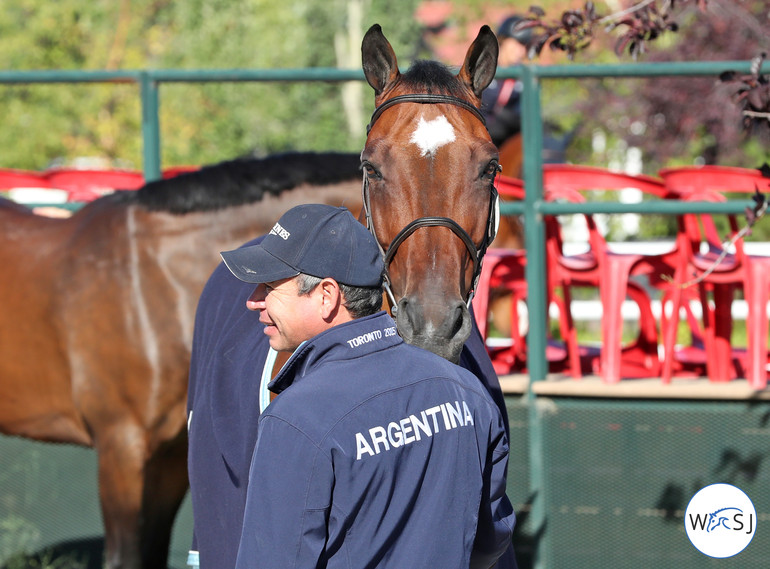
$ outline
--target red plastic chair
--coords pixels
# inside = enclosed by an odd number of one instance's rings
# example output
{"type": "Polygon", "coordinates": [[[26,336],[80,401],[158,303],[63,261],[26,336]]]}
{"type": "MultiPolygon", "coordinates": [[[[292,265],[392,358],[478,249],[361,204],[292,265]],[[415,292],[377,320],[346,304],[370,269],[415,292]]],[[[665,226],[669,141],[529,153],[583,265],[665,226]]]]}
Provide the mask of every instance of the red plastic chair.
{"type": "MultiPolygon", "coordinates": [[[[525,276],[526,264],[526,255],[523,249],[493,247],[487,250],[473,301],[474,312],[479,330],[484,339],[497,374],[506,374],[526,370],[527,356],[526,331],[528,327],[528,318],[519,311],[526,304],[527,294],[527,284],[525,276]],[[488,329],[490,312],[492,303],[500,295],[506,296],[510,303],[510,338],[502,339],[504,345],[495,345],[494,340],[489,338],[488,329]]],[[[523,182],[518,179],[498,175],[496,183],[501,199],[521,200],[524,196],[523,182]]],[[[564,371],[567,353],[566,349],[555,342],[549,341],[545,351],[550,371],[564,371]]],[[[562,317],[560,321],[563,330],[565,321],[562,317]]],[[[559,306],[561,316],[564,309],[559,306]]],[[[555,300],[549,297],[549,303],[555,300]]]]}
{"type": "Polygon", "coordinates": [[[59,168],[45,172],[45,176],[51,186],[69,191],[69,201],[89,201],[116,190],[136,190],[144,185],[144,177],[141,172],[128,170],[94,170],[59,168]]]}
{"type": "MultiPolygon", "coordinates": [[[[636,276],[646,276],[649,285],[664,289],[669,286],[662,275],[673,276],[679,257],[676,247],[660,255],[624,254],[611,251],[591,215],[585,215],[590,248],[586,253],[578,255],[565,255],[559,232],[546,229],[546,245],[549,289],[561,289],[567,315],[570,319],[571,288],[577,286],[598,287],[603,311],[601,328],[602,344],[598,371],[605,383],[616,383],[623,377],[654,377],[659,375],[661,367],[658,351],[657,325],[652,313],[649,297],[643,287],[630,279],[636,276]],[[638,304],[640,311],[640,333],[633,343],[624,347],[622,343],[622,305],[627,296],[638,304]]],[[[586,203],[583,190],[615,191],[634,187],[656,198],[664,199],[670,196],[661,180],[649,176],[624,174],[599,168],[562,164],[545,164],[543,173],[544,196],[547,201],[561,200],[576,203],[586,203]]],[[[568,339],[571,361],[580,356],[576,336],[568,339]]]]}
{"type": "Polygon", "coordinates": [[[6,191],[11,189],[24,188],[43,188],[50,187],[48,180],[38,172],[12,169],[0,169],[0,191],[6,191]]]}
{"type": "MultiPolygon", "coordinates": [[[[696,284],[703,311],[703,332],[707,371],[710,381],[725,382],[739,376],[745,376],[754,389],[764,389],[767,383],[768,349],[768,328],[767,305],[770,298],[770,257],[746,255],[742,238],[735,241],[735,249],[715,265],[723,246],[711,215],[687,214],[679,217],[679,247],[686,261],[674,275],[675,286],[672,290],[673,311],[664,331],[664,349],[667,354],[673,350],[679,307],[683,305],[682,290],[689,283],[696,284]],[[747,347],[745,354],[731,346],[733,296],[736,289],[742,289],[748,307],[747,326],[747,347]]],[[[763,177],[760,170],[715,166],[673,168],[661,170],[660,175],[669,189],[689,201],[726,201],[726,194],[754,194],[756,190],[766,194],[770,188],[770,179],[763,177]]],[[[741,230],[735,215],[728,215],[730,234],[724,241],[729,240],[741,230]]],[[[672,372],[666,364],[663,371],[664,381],[669,381],[672,372]]]]}
{"type": "Polygon", "coordinates": [[[525,257],[522,251],[506,249],[490,248],[485,255],[479,280],[473,300],[473,310],[479,330],[492,360],[496,373],[503,375],[523,370],[526,365],[526,354],[518,310],[519,302],[526,299],[525,257]],[[506,346],[494,346],[489,336],[489,323],[491,304],[499,290],[510,297],[511,307],[510,334],[510,344],[506,346]]]}

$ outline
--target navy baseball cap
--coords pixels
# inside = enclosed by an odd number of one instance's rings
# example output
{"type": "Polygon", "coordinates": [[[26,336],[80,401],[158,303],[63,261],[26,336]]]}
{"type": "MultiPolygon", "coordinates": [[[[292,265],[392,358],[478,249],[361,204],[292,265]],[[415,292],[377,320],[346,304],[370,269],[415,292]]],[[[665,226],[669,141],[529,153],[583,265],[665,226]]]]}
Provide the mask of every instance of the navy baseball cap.
{"type": "Polygon", "coordinates": [[[514,15],[506,18],[499,27],[497,34],[499,39],[509,37],[514,39],[523,45],[527,46],[532,40],[534,34],[532,27],[524,27],[529,20],[519,16],[514,15]]]}
{"type": "Polygon", "coordinates": [[[275,281],[295,276],[302,273],[322,278],[331,277],[339,283],[353,286],[370,287],[381,286],[384,266],[380,251],[372,235],[346,208],[317,204],[306,204],[292,208],[284,214],[259,244],[220,253],[227,267],[241,281],[255,284],[275,281]]]}

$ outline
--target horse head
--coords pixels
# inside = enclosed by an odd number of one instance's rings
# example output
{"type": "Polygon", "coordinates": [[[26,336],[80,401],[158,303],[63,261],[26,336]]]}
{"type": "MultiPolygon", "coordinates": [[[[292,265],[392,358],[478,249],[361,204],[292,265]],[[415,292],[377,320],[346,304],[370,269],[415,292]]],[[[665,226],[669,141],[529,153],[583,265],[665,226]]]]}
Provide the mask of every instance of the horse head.
{"type": "Polygon", "coordinates": [[[386,287],[400,335],[408,342],[431,351],[455,363],[471,331],[472,321],[468,308],[484,252],[495,234],[499,217],[494,179],[499,170],[497,149],[492,142],[478,109],[482,91],[491,83],[497,67],[498,41],[488,26],[484,26],[468,50],[464,63],[456,75],[443,65],[432,61],[418,61],[401,74],[394,51],[377,24],[366,33],[361,47],[364,75],[375,93],[375,107],[361,159],[364,172],[364,198],[367,223],[382,249],[386,266],[386,287]]]}
{"type": "Polygon", "coordinates": [[[731,529],[727,524],[730,518],[727,514],[721,513],[727,510],[736,510],[742,513],[741,509],[733,507],[727,507],[708,514],[708,519],[707,532],[710,532],[720,527],[727,529],[731,529]]]}

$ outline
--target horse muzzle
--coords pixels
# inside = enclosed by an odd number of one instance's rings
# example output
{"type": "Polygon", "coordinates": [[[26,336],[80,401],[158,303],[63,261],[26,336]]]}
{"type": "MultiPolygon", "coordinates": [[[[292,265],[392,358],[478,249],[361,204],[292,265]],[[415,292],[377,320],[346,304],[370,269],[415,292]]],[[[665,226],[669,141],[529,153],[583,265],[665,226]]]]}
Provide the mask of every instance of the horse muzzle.
{"type": "Polygon", "coordinates": [[[447,310],[446,302],[433,304],[425,303],[414,297],[404,297],[398,302],[396,314],[396,322],[400,336],[408,343],[432,352],[454,363],[458,363],[463,346],[470,334],[472,327],[471,316],[466,304],[460,298],[452,303],[447,310]]]}

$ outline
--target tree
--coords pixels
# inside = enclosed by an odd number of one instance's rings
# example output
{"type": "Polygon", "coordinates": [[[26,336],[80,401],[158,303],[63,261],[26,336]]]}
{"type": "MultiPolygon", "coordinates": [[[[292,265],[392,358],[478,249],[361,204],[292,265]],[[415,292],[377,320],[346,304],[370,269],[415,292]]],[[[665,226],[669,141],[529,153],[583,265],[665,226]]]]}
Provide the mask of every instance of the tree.
{"type": "MultiPolygon", "coordinates": [[[[212,0],[97,0],[87,3],[77,0],[43,3],[32,0],[8,0],[0,13],[0,56],[9,70],[54,69],[196,69],[344,67],[361,69],[352,63],[351,49],[339,49],[339,37],[355,37],[357,27],[381,23],[398,54],[408,53],[419,32],[411,16],[417,0],[334,0],[326,1],[212,0]],[[352,22],[347,8],[356,2],[363,14],[359,22],[352,22]]],[[[365,89],[353,104],[358,104],[358,135],[353,135],[356,117],[345,123],[350,110],[343,108],[340,84],[213,83],[209,84],[163,84],[160,89],[162,165],[207,164],[253,152],[260,154],[289,150],[359,150],[364,138],[365,119],[374,104],[365,89]]],[[[81,156],[98,156],[114,166],[141,167],[141,115],[139,93],[135,85],[0,85],[0,104],[5,120],[0,135],[0,166],[42,170],[54,160],[70,161],[81,156]]]]}
{"type": "MultiPolygon", "coordinates": [[[[713,163],[746,165],[746,156],[759,160],[770,134],[770,89],[767,78],[758,73],[748,76],[726,75],[720,78],[652,78],[638,81],[632,88],[614,89],[611,80],[600,81],[593,87],[591,95],[577,106],[582,114],[608,126],[611,132],[644,151],[647,163],[656,168],[670,162],[671,157],[713,163]],[[757,135],[756,139],[750,142],[745,134],[757,135]],[[747,134],[742,127],[750,127],[747,134]]],[[[615,54],[650,61],[750,60],[767,48],[766,2],[751,0],[638,0],[623,3],[623,9],[610,15],[602,15],[593,2],[587,2],[582,9],[565,11],[557,21],[548,21],[542,8],[532,7],[528,24],[537,33],[531,49],[538,54],[545,48],[567,52],[572,60],[586,52],[590,62],[593,56],[585,51],[596,41],[613,42],[615,54]],[[649,49],[654,42],[662,43],[659,49],[649,49]]]]}

